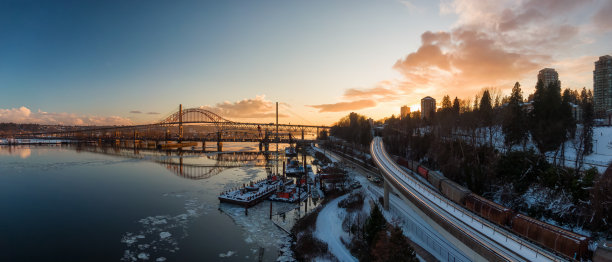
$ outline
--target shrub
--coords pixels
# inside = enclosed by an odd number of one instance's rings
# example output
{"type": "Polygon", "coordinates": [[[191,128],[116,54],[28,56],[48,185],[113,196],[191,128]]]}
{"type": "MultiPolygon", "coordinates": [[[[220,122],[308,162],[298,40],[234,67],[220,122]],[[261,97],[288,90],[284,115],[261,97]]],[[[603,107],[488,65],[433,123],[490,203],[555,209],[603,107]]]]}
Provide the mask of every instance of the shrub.
{"type": "Polygon", "coordinates": [[[364,195],[360,192],[356,192],[358,193],[353,193],[349,195],[350,196],[343,200],[338,203],[338,207],[347,209],[347,211],[351,212],[353,211],[362,209],[364,202],[364,195]]]}

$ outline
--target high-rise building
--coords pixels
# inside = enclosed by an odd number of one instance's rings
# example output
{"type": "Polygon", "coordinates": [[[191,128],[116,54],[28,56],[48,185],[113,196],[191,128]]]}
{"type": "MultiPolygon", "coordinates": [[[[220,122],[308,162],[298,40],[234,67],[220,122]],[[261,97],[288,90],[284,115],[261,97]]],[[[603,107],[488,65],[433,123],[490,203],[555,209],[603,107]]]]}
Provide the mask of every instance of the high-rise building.
{"type": "Polygon", "coordinates": [[[558,74],[555,69],[551,68],[545,68],[541,70],[540,70],[538,74],[538,80],[541,80],[544,84],[544,86],[547,86],[552,83],[557,82],[559,81],[559,77],[558,74]]]}
{"type": "Polygon", "coordinates": [[[435,112],[436,108],[436,101],[433,97],[428,96],[421,99],[421,119],[428,118],[426,119],[431,119],[433,116],[435,112]]]}
{"type": "Polygon", "coordinates": [[[401,107],[400,118],[401,119],[403,119],[409,116],[410,112],[410,107],[407,106],[405,105],[401,107]]]}
{"type": "Polygon", "coordinates": [[[594,95],[593,93],[595,115],[598,117],[604,117],[607,111],[612,109],[612,56],[608,55],[600,57],[598,61],[595,62],[595,69],[593,72],[593,87],[594,95]]]}

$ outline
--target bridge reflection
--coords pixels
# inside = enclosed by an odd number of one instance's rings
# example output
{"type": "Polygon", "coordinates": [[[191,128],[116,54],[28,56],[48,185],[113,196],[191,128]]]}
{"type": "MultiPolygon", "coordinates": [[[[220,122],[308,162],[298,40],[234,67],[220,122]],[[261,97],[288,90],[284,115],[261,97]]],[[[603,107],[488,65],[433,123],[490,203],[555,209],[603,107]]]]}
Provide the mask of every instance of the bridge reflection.
{"type": "Polygon", "coordinates": [[[163,151],[150,149],[113,147],[104,146],[80,145],[75,148],[79,152],[85,152],[101,154],[126,158],[142,160],[158,163],[180,177],[193,180],[207,179],[220,173],[225,170],[232,168],[245,167],[260,167],[271,168],[275,165],[276,152],[265,151],[261,152],[237,151],[239,152],[209,152],[205,153],[193,151],[183,151],[169,150],[163,151]]]}

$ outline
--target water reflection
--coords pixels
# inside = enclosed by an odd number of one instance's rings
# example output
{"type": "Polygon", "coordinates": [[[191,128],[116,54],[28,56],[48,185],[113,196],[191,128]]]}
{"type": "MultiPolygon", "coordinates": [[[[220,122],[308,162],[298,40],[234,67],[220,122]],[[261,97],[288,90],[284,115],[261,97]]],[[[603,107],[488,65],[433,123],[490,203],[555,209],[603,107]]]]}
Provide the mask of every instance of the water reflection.
{"type": "Polygon", "coordinates": [[[158,163],[178,176],[181,177],[194,180],[206,179],[216,175],[227,169],[242,167],[266,167],[270,172],[276,163],[276,152],[264,151],[243,151],[221,152],[212,152],[204,153],[199,151],[181,150],[175,150],[163,151],[152,149],[148,149],[109,147],[86,145],[80,145],[75,148],[79,152],[85,152],[96,153],[127,158],[138,159],[158,163]]]}

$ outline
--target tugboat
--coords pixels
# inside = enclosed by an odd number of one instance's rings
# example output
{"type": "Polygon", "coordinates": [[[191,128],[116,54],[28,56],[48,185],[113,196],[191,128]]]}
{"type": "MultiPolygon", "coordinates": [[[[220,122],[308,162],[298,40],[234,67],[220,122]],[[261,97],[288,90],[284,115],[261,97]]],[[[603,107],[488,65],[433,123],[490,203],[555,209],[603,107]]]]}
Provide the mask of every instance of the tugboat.
{"type": "Polygon", "coordinates": [[[280,176],[273,175],[269,175],[267,178],[256,182],[251,181],[248,185],[243,185],[243,187],[233,190],[224,192],[220,194],[218,198],[221,202],[234,204],[243,206],[248,208],[253,206],[267,198],[271,195],[275,193],[283,184],[280,176]]]}
{"type": "Polygon", "coordinates": [[[298,185],[294,184],[292,184],[280,189],[274,194],[270,196],[269,200],[276,201],[284,202],[293,203],[297,202],[300,199],[305,199],[309,196],[307,191],[303,189],[298,189],[298,185]]]}

